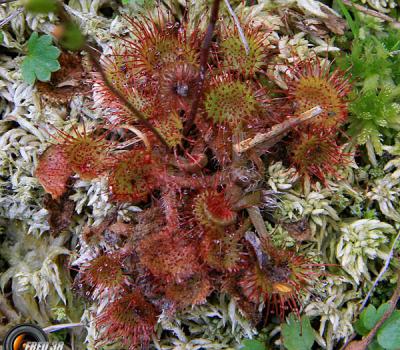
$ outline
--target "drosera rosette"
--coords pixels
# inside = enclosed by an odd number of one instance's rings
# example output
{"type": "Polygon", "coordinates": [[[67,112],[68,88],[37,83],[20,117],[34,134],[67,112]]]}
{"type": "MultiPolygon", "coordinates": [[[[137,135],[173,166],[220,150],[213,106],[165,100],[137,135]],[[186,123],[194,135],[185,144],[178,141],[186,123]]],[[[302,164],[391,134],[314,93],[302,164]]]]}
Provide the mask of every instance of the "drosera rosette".
{"type": "Polygon", "coordinates": [[[197,143],[190,153],[186,151],[184,155],[175,154],[174,164],[178,168],[183,172],[189,174],[198,174],[208,165],[209,161],[207,154],[205,152],[205,148],[203,143],[197,143]]]}
{"type": "Polygon", "coordinates": [[[261,89],[252,82],[238,78],[234,73],[226,72],[222,72],[218,68],[219,72],[215,72],[211,78],[210,83],[205,92],[203,105],[205,117],[215,125],[228,126],[234,129],[241,126],[246,126],[249,121],[252,117],[261,113],[261,105],[264,96],[260,91],[261,89]]]}
{"type": "Polygon", "coordinates": [[[190,196],[183,217],[181,227],[190,227],[190,235],[199,242],[200,255],[204,264],[218,271],[231,271],[238,270],[243,263],[245,254],[242,242],[245,230],[250,227],[249,220],[246,220],[235,205],[237,200],[233,194],[234,190],[227,180],[224,181],[219,175],[212,178],[205,177],[202,181],[201,187],[190,196]]]}
{"type": "Polygon", "coordinates": [[[195,305],[203,304],[207,302],[207,297],[211,294],[214,288],[211,280],[206,273],[196,273],[184,281],[180,283],[170,283],[165,286],[164,292],[167,299],[173,302],[173,306],[175,310],[183,310],[189,307],[193,307],[195,305]]]}
{"type": "MultiPolygon", "coordinates": [[[[149,120],[153,114],[155,105],[157,89],[157,83],[152,79],[150,79],[143,74],[135,74],[131,64],[127,61],[121,48],[115,48],[111,54],[102,58],[101,63],[106,77],[113,85],[116,90],[120,93],[136,108],[141,111],[142,115],[149,120]]],[[[136,117],[131,112],[110,90],[98,73],[93,73],[93,88],[92,90],[94,102],[94,108],[101,110],[104,117],[110,125],[117,125],[128,122],[136,122],[136,117]]]]}
{"type": "MultiPolygon", "coordinates": [[[[199,43],[197,30],[190,35],[186,33],[186,22],[178,23],[158,9],[157,15],[147,18],[143,15],[136,18],[126,18],[132,29],[130,33],[134,39],[120,38],[119,46],[114,49],[112,54],[103,59],[105,75],[115,87],[143,117],[160,135],[164,139],[167,146],[172,147],[179,145],[182,138],[182,128],[186,117],[196,96],[198,76],[198,57],[199,43]]],[[[93,92],[98,99],[96,106],[103,110],[108,123],[114,126],[129,123],[134,125],[143,121],[139,121],[129,108],[118,99],[101,78],[96,77],[93,92]]]]}
{"type": "Polygon", "coordinates": [[[240,228],[236,232],[233,228],[222,231],[215,231],[207,230],[201,240],[200,247],[200,254],[204,263],[213,269],[224,272],[230,272],[239,271],[246,263],[246,254],[242,241],[244,234],[240,228]]]}
{"type": "Polygon", "coordinates": [[[161,113],[157,118],[154,118],[154,126],[162,136],[169,147],[173,147],[177,146],[181,144],[184,138],[183,133],[183,124],[182,119],[178,113],[174,111],[172,112],[161,113]]]}
{"type": "Polygon", "coordinates": [[[209,188],[201,191],[193,200],[193,213],[197,223],[212,230],[219,230],[231,225],[237,221],[237,212],[233,210],[233,205],[231,204],[226,196],[224,189],[209,188]]]}
{"type": "Polygon", "coordinates": [[[227,24],[222,23],[221,36],[220,41],[216,50],[217,54],[220,58],[223,69],[227,71],[234,71],[246,77],[253,77],[258,73],[262,73],[268,64],[267,60],[271,50],[271,46],[268,38],[271,32],[261,25],[257,25],[252,21],[244,22],[239,20],[241,28],[242,34],[235,23],[231,22],[227,24]]]}
{"type": "Polygon", "coordinates": [[[254,245],[257,257],[256,261],[243,274],[239,282],[240,287],[244,296],[251,302],[257,305],[261,305],[263,303],[266,307],[266,315],[274,315],[283,320],[285,316],[292,311],[299,315],[301,304],[301,297],[309,292],[320,276],[323,275],[325,266],[314,262],[305,256],[298,254],[294,250],[282,249],[278,250],[268,243],[268,239],[263,239],[260,246],[254,245]]]}
{"type": "Polygon", "coordinates": [[[342,147],[338,144],[336,133],[313,127],[304,132],[300,131],[292,136],[292,139],[289,143],[289,161],[293,167],[297,170],[298,174],[303,177],[303,180],[310,182],[320,181],[327,186],[327,178],[333,176],[339,176],[339,169],[344,167],[350,163],[351,159],[350,154],[344,152],[342,147]]]}
{"type": "Polygon", "coordinates": [[[46,193],[51,194],[52,198],[55,199],[60,198],[67,190],[68,181],[73,174],[72,170],[64,149],[61,145],[52,145],[46,149],[46,151],[40,156],[38,164],[35,170],[35,175],[38,180],[44,189],[46,193]]]}
{"type": "Polygon", "coordinates": [[[84,123],[82,124],[83,132],[73,125],[71,134],[70,134],[60,130],[58,132],[60,141],[72,170],[79,175],[82,180],[90,180],[96,178],[105,171],[103,167],[108,153],[110,149],[111,143],[106,140],[107,133],[103,133],[102,135],[97,135],[95,131],[87,131],[84,123]]]}
{"type": "Polygon", "coordinates": [[[157,179],[154,175],[157,170],[160,170],[155,160],[150,152],[146,149],[142,147],[138,147],[133,149],[114,154],[110,160],[112,164],[108,176],[108,183],[112,201],[119,202],[125,202],[138,203],[146,200],[151,192],[157,185],[157,179]]]}
{"type": "Polygon", "coordinates": [[[181,224],[188,227],[194,227],[197,236],[201,236],[209,231],[211,235],[227,232],[233,234],[232,230],[245,229],[249,227],[248,221],[242,213],[242,209],[248,206],[261,203],[261,193],[257,192],[249,204],[249,198],[242,198],[242,189],[239,187],[228,177],[222,172],[217,172],[211,176],[207,176],[203,174],[196,177],[198,179],[196,189],[188,197],[187,204],[184,211],[184,220],[181,224]]]}
{"type": "Polygon", "coordinates": [[[185,62],[175,62],[166,65],[164,69],[160,71],[158,82],[159,85],[157,98],[160,104],[166,113],[172,111],[175,112],[184,111],[188,113],[195,98],[197,93],[198,71],[198,67],[193,64],[185,62]]]}
{"type": "Polygon", "coordinates": [[[187,29],[187,24],[184,20],[181,23],[177,22],[169,15],[159,8],[156,15],[145,16],[143,15],[133,18],[125,18],[132,29],[130,33],[130,38],[120,38],[124,42],[125,50],[125,58],[134,68],[138,72],[143,72],[149,77],[157,76],[167,65],[178,62],[185,62],[189,64],[197,65],[198,53],[200,46],[200,35],[197,30],[189,33],[187,29]]]}
{"type": "MultiPolygon", "coordinates": [[[[195,95],[194,87],[197,83],[198,75],[198,53],[201,41],[199,31],[195,29],[188,33],[187,21],[178,22],[159,7],[155,14],[141,15],[125,18],[130,28],[129,36],[119,38],[118,44],[113,50],[112,54],[102,60],[106,77],[113,83],[118,91],[124,95],[133,106],[139,110],[146,118],[159,117],[160,107],[164,113],[171,112],[188,111],[195,95]]],[[[95,78],[95,85],[94,92],[100,97],[97,105],[106,111],[112,124],[130,121],[135,121],[136,117],[113,95],[102,79],[95,78]]]]}
{"type": "Polygon", "coordinates": [[[316,56],[310,58],[298,61],[292,68],[289,68],[285,77],[288,89],[283,91],[294,104],[296,114],[300,114],[307,111],[316,106],[320,106],[324,111],[309,123],[315,126],[326,129],[336,128],[343,124],[347,119],[348,109],[347,102],[347,98],[351,90],[351,86],[347,73],[337,68],[332,71],[332,64],[326,60],[322,60],[316,56]]]}
{"type": "Polygon", "coordinates": [[[137,290],[132,290],[124,294],[124,295],[108,304],[95,319],[96,326],[100,334],[97,344],[99,346],[112,343],[121,343],[126,349],[133,350],[140,348],[147,348],[154,333],[154,329],[157,322],[157,309],[137,290]]]}
{"type": "Polygon", "coordinates": [[[124,271],[123,262],[124,256],[119,252],[112,252],[110,253],[105,253],[101,254],[89,261],[88,261],[80,266],[78,277],[75,283],[79,284],[83,284],[85,288],[87,288],[93,299],[106,297],[110,300],[116,297],[118,297],[129,284],[129,279],[124,271]]]}
{"type": "MultiPolygon", "coordinates": [[[[250,48],[247,56],[237,27],[232,24],[211,37],[218,57],[210,57],[204,83],[205,90],[198,95],[200,43],[200,29],[189,30],[187,13],[181,20],[164,13],[160,6],[153,15],[142,15],[126,19],[130,26],[128,35],[120,38],[121,46],[102,62],[106,76],[116,88],[144,117],[137,119],[134,109],[123,105],[117,95],[112,93],[105,82],[97,81],[94,87],[94,97],[99,96],[99,110],[105,121],[100,130],[108,130],[104,139],[106,145],[112,140],[113,148],[99,155],[101,172],[92,171],[94,161],[77,164],[74,171],[84,179],[100,177],[108,182],[110,195],[106,200],[118,209],[139,204],[148,219],[133,214],[127,218],[129,232],[110,248],[108,239],[99,233],[99,244],[106,251],[81,267],[81,274],[100,310],[97,322],[101,346],[116,342],[118,348],[148,348],[159,313],[168,315],[205,302],[213,291],[222,292],[221,281],[231,278],[234,289],[242,294],[230,294],[241,301],[244,311],[264,308],[267,314],[273,313],[282,319],[291,310],[299,313],[301,296],[308,291],[321,273],[322,267],[304,256],[288,250],[279,251],[271,246],[268,238],[255,250],[246,240],[246,232],[252,228],[248,209],[254,206],[262,210],[261,220],[274,215],[277,204],[273,193],[265,191],[263,177],[266,159],[260,157],[266,153],[258,149],[236,155],[232,146],[245,138],[251,138],[259,132],[265,133],[270,127],[293,113],[298,101],[270,104],[262,85],[266,79],[259,79],[268,63],[269,45],[267,27],[260,33],[254,23],[241,23],[250,48]],[[241,167],[260,176],[235,178],[232,172],[241,167]],[[107,301],[102,296],[108,289],[114,291],[107,301]],[[192,110],[196,98],[200,104],[196,115],[192,110]],[[129,250],[128,263],[119,254],[129,250]],[[156,208],[158,213],[149,215],[156,208]]],[[[302,157],[309,162],[304,166],[312,179],[324,182],[328,167],[341,166],[344,153],[334,154],[339,148],[337,135],[326,132],[341,124],[343,120],[319,127],[320,132],[314,133],[309,127],[290,132],[286,140],[293,140],[292,149],[295,154],[298,135],[302,148],[297,155],[296,170],[277,167],[270,172],[277,173],[274,190],[295,193],[298,176],[306,176],[300,167],[302,157]],[[315,133],[319,138],[306,144],[315,133]]],[[[339,74],[326,75],[316,70],[311,71],[296,65],[294,69],[312,75],[310,91],[320,86],[313,81],[326,78],[327,82],[323,87],[329,93],[341,89],[339,74]]],[[[327,116],[332,118],[342,112],[336,101],[327,101],[327,116]]],[[[299,99],[308,99],[301,108],[310,109],[322,103],[309,97],[306,91],[299,99]]],[[[102,137],[90,132],[99,151],[103,148],[102,137]]],[[[292,81],[301,80],[300,74],[292,76],[292,81]]]]}
{"type": "Polygon", "coordinates": [[[167,228],[162,231],[157,233],[155,232],[144,238],[140,243],[137,249],[140,262],[147,269],[155,276],[162,279],[167,282],[175,282],[180,283],[201,270],[195,245],[187,239],[181,231],[177,230],[172,230],[171,228],[167,228]]]}
{"type": "Polygon", "coordinates": [[[264,125],[267,121],[263,107],[268,99],[265,90],[256,81],[241,79],[236,73],[226,72],[225,73],[220,66],[214,70],[210,70],[210,78],[204,92],[204,96],[201,104],[200,113],[196,119],[196,126],[204,136],[207,146],[212,150],[217,161],[222,164],[226,164],[230,162],[232,158],[232,148],[228,146],[239,133],[250,131],[255,132],[254,126],[264,125]]]}
{"type": "Polygon", "coordinates": [[[67,190],[69,180],[73,174],[77,174],[82,180],[91,180],[97,178],[103,174],[105,170],[105,166],[108,155],[112,148],[112,143],[106,139],[107,132],[101,134],[95,130],[90,131],[86,130],[85,123],[81,126],[73,125],[70,132],[59,130],[53,135],[54,143],[49,146],[39,159],[35,174],[45,191],[51,194],[54,199],[60,198],[67,190]]]}

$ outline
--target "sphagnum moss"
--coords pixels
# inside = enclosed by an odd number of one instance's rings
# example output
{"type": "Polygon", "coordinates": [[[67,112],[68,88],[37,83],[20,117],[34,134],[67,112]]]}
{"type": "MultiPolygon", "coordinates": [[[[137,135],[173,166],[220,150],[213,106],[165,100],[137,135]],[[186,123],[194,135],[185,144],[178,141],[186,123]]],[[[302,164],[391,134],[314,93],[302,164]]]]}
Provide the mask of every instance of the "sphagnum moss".
{"type": "MultiPolygon", "coordinates": [[[[254,149],[239,160],[232,150],[232,143],[255,135],[317,103],[328,109],[317,120],[321,131],[329,130],[337,148],[330,148],[336,157],[347,154],[342,143],[348,142],[345,121],[348,103],[361,110],[353,99],[347,100],[348,78],[327,63],[324,72],[314,55],[338,50],[331,46],[329,20],[340,20],[328,7],[316,1],[297,1],[286,5],[263,2],[253,6],[232,2],[250,48],[247,57],[236,26],[225,7],[221,6],[222,31],[217,27],[206,72],[204,95],[197,95],[196,81],[202,42],[208,21],[207,1],[190,4],[183,17],[179,3],[170,1],[168,15],[162,5],[134,18],[129,6],[110,7],[114,14],[125,14],[111,19],[104,16],[106,3],[77,0],[65,8],[104,52],[102,62],[108,76],[165,139],[170,150],[165,151],[151,133],[140,128],[130,111],[114,99],[97,75],[92,76],[95,109],[89,96],[76,96],[64,105],[45,103],[32,87],[22,81],[19,66],[22,60],[8,55],[9,49],[23,54],[23,45],[31,31],[48,32],[57,15],[18,15],[3,28],[2,76],[0,112],[5,116],[0,125],[1,212],[4,241],[2,258],[11,268],[3,277],[5,292],[11,292],[15,307],[25,320],[29,315],[43,326],[57,321],[98,321],[87,323],[87,345],[78,337],[75,346],[93,349],[97,341],[117,348],[122,340],[125,347],[146,346],[154,339],[154,346],[161,349],[198,348],[233,348],[245,338],[255,337],[259,330],[254,323],[261,320],[256,303],[246,297],[246,272],[265,269],[263,262],[283,240],[282,235],[300,222],[309,233],[305,242],[289,244],[293,250],[280,253],[294,263],[281,266],[271,259],[271,269],[260,276],[267,287],[261,295],[278,314],[285,316],[288,309],[305,311],[319,330],[317,341],[322,348],[333,349],[351,334],[352,326],[363,291],[389,254],[385,248],[393,238],[398,214],[395,201],[398,192],[396,151],[393,145],[396,123],[379,124],[379,140],[373,145],[393,154],[394,158],[376,159],[375,167],[382,167],[381,172],[362,172],[367,162],[362,147],[356,155],[358,170],[349,162],[333,162],[339,168],[333,172],[321,170],[325,181],[302,181],[301,160],[291,164],[286,147],[289,141],[294,149],[297,136],[310,132],[309,126],[302,126],[288,135],[271,149],[254,149]],[[55,178],[60,166],[35,178],[32,169],[47,167],[40,156],[54,140],[47,135],[57,129],[64,135],[74,135],[72,125],[83,125],[97,125],[93,152],[81,152],[62,140],[57,147],[73,150],[74,178],[62,172],[55,178]],[[43,187],[56,198],[66,192],[76,210],[68,231],[50,239],[45,215],[52,207],[42,208],[43,187]],[[279,232],[266,237],[268,249],[262,249],[247,240],[247,209],[255,206],[262,208],[265,220],[272,222],[279,232]],[[287,282],[300,260],[311,262],[319,274],[323,264],[341,265],[346,272],[324,273],[312,283],[298,282],[303,288],[306,283],[313,293],[298,293],[296,282],[287,282]],[[68,254],[74,269],[80,270],[95,302],[83,312],[69,293],[69,273],[61,256],[68,254]],[[89,269],[107,255],[118,278],[111,283],[89,269]],[[218,84],[224,86],[221,102],[231,101],[228,109],[205,101],[218,84]],[[193,126],[189,132],[183,130],[195,98],[202,98],[193,126]],[[294,14],[306,22],[318,23],[324,31],[302,32],[294,14]],[[324,86],[324,93],[309,99],[307,93],[316,86],[324,86]],[[17,261],[24,244],[32,244],[32,253],[17,261]],[[308,92],[295,95],[294,90],[305,84],[308,92]],[[114,312],[121,309],[132,311],[121,317],[114,312]],[[118,176],[121,163],[129,175],[118,176]],[[302,85],[290,84],[306,77],[310,78],[302,85]],[[125,122],[143,134],[123,128],[125,122]],[[282,10],[287,11],[290,21],[283,21],[282,10]],[[88,155],[101,163],[83,160],[88,155]],[[59,301],[67,302],[63,314],[59,301]],[[111,287],[113,294],[101,293],[111,287]],[[151,259],[157,250],[163,253],[151,259]],[[300,70],[301,62],[309,68],[300,70]],[[274,199],[265,200],[266,193],[274,199]]],[[[279,331],[271,321],[261,337],[271,348],[279,345],[279,331]]],[[[1,18],[6,18],[19,5],[11,3],[0,7],[1,18]]],[[[378,11],[387,12],[393,3],[368,1],[378,11]]],[[[397,96],[392,94],[389,101],[392,107],[398,103],[397,96]]],[[[77,283],[78,294],[85,294],[84,288],[77,283]]],[[[350,109],[350,120],[360,119],[350,109]]],[[[368,27],[369,32],[383,29],[368,27]]]]}

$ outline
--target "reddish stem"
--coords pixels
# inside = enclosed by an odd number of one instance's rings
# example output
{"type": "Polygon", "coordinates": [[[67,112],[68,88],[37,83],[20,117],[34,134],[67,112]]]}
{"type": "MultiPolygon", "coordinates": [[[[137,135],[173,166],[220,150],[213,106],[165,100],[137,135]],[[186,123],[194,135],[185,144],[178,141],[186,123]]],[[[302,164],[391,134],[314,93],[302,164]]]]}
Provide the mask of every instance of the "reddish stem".
{"type": "Polygon", "coordinates": [[[84,45],[84,50],[88,53],[92,63],[100,74],[104,82],[104,83],[114,96],[122,102],[137,118],[140,123],[152,132],[163,145],[168,149],[169,147],[167,143],[156,128],[152,125],[140,111],[134,107],[132,103],[122,94],[118,91],[115,87],[108,79],[100,63],[96,59],[95,53],[93,48],[88,45],[84,45]]]}
{"type": "MultiPolygon", "coordinates": [[[[96,56],[96,51],[92,47],[87,44],[83,45],[83,50],[87,52],[93,65],[100,74],[106,86],[114,96],[134,114],[137,118],[139,122],[153,133],[162,144],[164,146],[168,149],[170,148],[167,143],[159,132],[146,118],[123,94],[119,92],[117,88],[110,82],[96,56]]],[[[59,0],[58,5],[58,14],[61,20],[65,23],[74,22],[70,15],[66,12],[61,2],[59,0]]]]}
{"type": "Polygon", "coordinates": [[[197,112],[203,92],[204,83],[210,50],[213,34],[216,24],[218,17],[219,10],[220,0],[214,0],[212,5],[210,21],[207,30],[202,46],[200,54],[200,66],[198,79],[197,84],[196,97],[192,104],[190,114],[184,129],[183,135],[187,135],[194,123],[197,112]]]}

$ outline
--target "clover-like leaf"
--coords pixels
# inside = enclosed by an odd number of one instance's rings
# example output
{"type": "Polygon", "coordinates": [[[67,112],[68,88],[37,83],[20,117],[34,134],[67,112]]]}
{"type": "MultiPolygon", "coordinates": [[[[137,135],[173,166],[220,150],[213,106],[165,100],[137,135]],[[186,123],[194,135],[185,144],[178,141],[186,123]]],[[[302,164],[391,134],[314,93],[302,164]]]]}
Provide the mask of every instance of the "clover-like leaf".
{"type": "Polygon", "coordinates": [[[381,347],[376,339],[374,339],[368,347],[368,350],[385,350],[385,349],[381,347]]]}
{"type": "Polygon", "coordinates": [[[379,345],[385,349],[390,350],[396,350],[400,349],[400,331],[399,333],[400,325],[400,311],[396,310],[385,322],[377,332],[377,338],[379,345]]]}
{"type": "Polygon", "coordinates": [[[365,327],[361,319],[358,319],[354,324],[354,328],[357,333],[358,334],[364,336],[368,334],[369,333],[369,329],[365,328],[365,327]]]}
{"type": "Polygon", "coordinates": [[[361,312],[360,319],[363,325],[366,329],[371,330],[374,326],[378,320],[376,316],[377,316],[377,311],[374,305],[370,304],[362,313],[361,312]]]}
{"type": "Polygon", "coordinates": [[[386,303],[379,306],[378,311],[374,306],[370,304],[361,314],[360,318],[363,323],[364,327],[369,330],[371,330],[381,318],[385,312],[386,312],[390,305],[386,303]]]}
{"type": "Polygon", "coordinates": [[[247,339],[245,339],[242,343],[240,349],[241,350],[266,350],[266,346],[261,342],[257,340],[247,339]]]}
{"type": "Polygon", "coordinates": [[[301,325],[300,320],[295,317],[292,313],[288,319],[286,324],[282,325],[283,345],[289,350],[310,350],[314,343],[315,337],[308,317],[304,316],[301,319],[301,325]]]}
{"type": "Polygon", "coordinates": [[[21,67],[24,80],[30,84],[34,83],[36,79],[43,81],[49,81],[51,77],[51,73],[60,69],[60,65],[57,59],[61,53],[59,49],[52,45],[52,37],[48,35],[43,35],[39,37],[38,33],[33,32],[28,42],[28,54],[22,63],[21,67]]]}
{"type": "Polygon", "coordinates": [[[377,309],[371,304],[366,308],[362,312],[359,319],[354,325],[354,327],[357,333],[364,336],[369,333],[369,332],[376,324],[387,310],[390,305],[386,303],[382,305],[377,309]]]}

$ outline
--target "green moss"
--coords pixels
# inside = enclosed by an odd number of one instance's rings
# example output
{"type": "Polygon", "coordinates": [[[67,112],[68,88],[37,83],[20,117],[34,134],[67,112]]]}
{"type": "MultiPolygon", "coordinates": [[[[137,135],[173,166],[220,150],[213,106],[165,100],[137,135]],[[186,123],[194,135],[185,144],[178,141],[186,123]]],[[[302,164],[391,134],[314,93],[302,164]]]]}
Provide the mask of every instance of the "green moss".
{"type": "Polygon", "coordinates": [[[385,135],[390,136],[393,131],[400,128],[400,122],[398,115],[400,112],[400,104],[398,103],[400,95],[400,87],[395,87],[387,85],[377,90],[360,91],[354,101],[350,105],[350,110],[351,114],[349,131],[350,135],[354,136],[359,144],[364,144],[370,139],[378,155],[382,153],[382,140],[385,135]]]}

